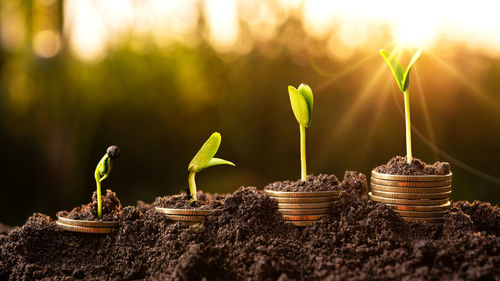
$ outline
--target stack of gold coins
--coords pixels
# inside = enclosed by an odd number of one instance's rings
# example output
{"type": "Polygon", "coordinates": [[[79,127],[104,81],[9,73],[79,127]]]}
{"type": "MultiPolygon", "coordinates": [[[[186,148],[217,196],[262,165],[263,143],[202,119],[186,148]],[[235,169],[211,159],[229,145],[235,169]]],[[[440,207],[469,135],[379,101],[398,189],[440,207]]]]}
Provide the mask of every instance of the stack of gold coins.
{"type": "Polygon", "coordinates": [[[189,209],[181,209],[165,208],[155,207],[156,211],[164,214],[169,220],[181,222],[186,224],[193,225],[202,222],[205,215],[211,212],[217,211],[221,211],[221,209],[211,210],[189,209]]]}
{"type": "Polygon", "coordinates": [[[107,234],[111,232],[115,228],[119,225],[119,221],[98,221],[80,220],[70,219],[58,216],[58,220],[56,221],[56,225],[60,228],[67,231],[86,233],[99,234],[107,234]]]}
{"type": "Polygon", "coordinates": [[[270,197],[278,202],[278,211],[282,214],[283,220],[290,222],[298,226],[307,226],[313,224],[315,221],[328,214],[329,210],[333,203],[333,201],[337,199],[340,191],[328,191],[306,192],[287,192],[268,190],[264,190],[270,197]]]}
{"type": "Polygon", "coordinates": [[[399,175],[385,174],[372,171],[371,184],[371,192],[368,194],[371,200],[384,203],[391,208],[405,220],[410,221],[418,221],[434,223],[439,223],[443,221],[443,218],[450,208],[451,202],[450,203],[452,174],[442,175],[399,175]]]}

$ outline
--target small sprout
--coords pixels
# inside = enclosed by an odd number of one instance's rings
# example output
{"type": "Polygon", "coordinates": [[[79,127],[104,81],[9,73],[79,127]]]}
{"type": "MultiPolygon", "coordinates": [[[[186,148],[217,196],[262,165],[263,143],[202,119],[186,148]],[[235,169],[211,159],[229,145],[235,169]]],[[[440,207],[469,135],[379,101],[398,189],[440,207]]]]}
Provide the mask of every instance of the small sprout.
{"type": "Polygon", "coordinates": [[[100,161],[97,166],[94,174],[96,182],[97,189],[98,211],[98,218],[102,218],[102,208],[101,187],[101,182],[107,178],[108,178],[113,166],[113,160],[117,158],[120,154],[120,150],[118,146],[113,146],[107,147],[107,151],[100,161]]]}
{"type": "Polygon", "coordinates": [[[380,53],[381,55],[389,66],[394,76],[398,86],[404,95],[405,115],[406,138],[407,161],[409,164],[412,160],[411,135],[410,110],[409,89],[409,75],[412,67],[420,56],[422,52],[419,48],[412,58],[405,71],[397,59],[397,58],[387,51],[381,48],[380,53]]]}
{"type": "Polygon", "coordinates": [[[306,154],[306,147],[305,143],[306,141],[305,128],[310,126],[312,118],[313,102],[313,94],[311,88],[305,84],[301,84],[297,89],[292,86],[288,86],[288,90],[292,109],[297,120],[299,124],[300,130],[300,143],[301,165],[301,179],[306,182],[307,179],[306,154]]]}
{"type": "Polygon", "coordinates": [[[195,179],[195,174],[209,167],[217,165],[221,165],[225,164],[235,166],[235,164],[229,161],[222,159],[214,157],[220,145],[221,141],[221,136],[218,132],[214,132],[203,145],[191,161],[188,166],[188,182],[189,186],[188,195],[191,204],[197,201],[197,193],[195,179]]]}

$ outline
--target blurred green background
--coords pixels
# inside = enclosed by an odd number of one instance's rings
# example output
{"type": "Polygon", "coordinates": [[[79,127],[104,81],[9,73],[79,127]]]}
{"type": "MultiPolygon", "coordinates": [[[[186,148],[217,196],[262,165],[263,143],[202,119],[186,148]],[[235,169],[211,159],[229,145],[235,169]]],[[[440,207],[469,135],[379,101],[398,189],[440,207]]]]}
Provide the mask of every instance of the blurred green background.
{"type": "Polygon", "coordinates": [[[240,186],[263,186],[272,181],[300,178],[299,129],[289,105],[287,86],[308,83],[314,91],[315,101],[312,125],[307,131],[308,168],[310,173],[332,173],[342,178],[345,170],[357,170],[366,174],[395,155],[405,155],[405,140],[402,107],[403,99],[388,68],[378,54],[378,49],[399,50],[404,66],[417,46],[425,49],[412,74],[411,99],[414,156],[431,163],[437,160],[450,162],[453,168],[453,200],[480,200],[500,204],[500,44],[498,36],[500,28],[488,5],[476,11],[458,4],[450,14],[429,13],[426,0],[412,17],[400,18],[367,2],[337,3],[295,0],[223,1],[199,0],[179,1],[61,1],[54,0],[20,1],[1,1],[0,90],[0,142],[3,159],[0,163],[0,221],[12,225],[22,224],[34,211],[54,216],[56,212],[88,202],[94,189],[93,171],[109,144],[119,145],[122,152],[106,185],[116,191],[124,206],[140,200],[151,203],[155,197],[177,193],[187,185],[187,165],[206,138],[214,131],[222,133],[222,145],[217,155],[236,163],[237,167],[215,167],[197,175],[198,188],[211,192],[232,192],[240,186]],[[471,13],[465,20],[462,13],[471,13]]]}

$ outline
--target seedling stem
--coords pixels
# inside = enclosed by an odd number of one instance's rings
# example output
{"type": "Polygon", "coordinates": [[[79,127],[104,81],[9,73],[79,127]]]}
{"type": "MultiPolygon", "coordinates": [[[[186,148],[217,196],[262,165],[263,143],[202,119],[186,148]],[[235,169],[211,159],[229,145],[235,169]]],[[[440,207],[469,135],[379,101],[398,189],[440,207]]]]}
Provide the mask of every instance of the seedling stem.
{"type": "Polygon", "coordinates": [[[404,96],[405,116],[406,138],[407,163],[408,162],[409,164],[412,160],[412,154],[411,133],[410,112],[410,100],[409,89],[408,89],[404,92],[404,96]]]}
{"type": "Polygon", "coordinates": [[[197,192],[195,178],[195,172],[189,172],[188,179],[189,188],[190,196],[190,202],[198,201],[197,200],[197,192]]]}
{"type": "Polygon", "coordinates": [[[301,180],[306,181],[307,179],[307,173],[306,154],[306,133],[305,131],[306,127],[300,124],[299,126],[300,128],[300,142],[301,164],[301,180]]]}

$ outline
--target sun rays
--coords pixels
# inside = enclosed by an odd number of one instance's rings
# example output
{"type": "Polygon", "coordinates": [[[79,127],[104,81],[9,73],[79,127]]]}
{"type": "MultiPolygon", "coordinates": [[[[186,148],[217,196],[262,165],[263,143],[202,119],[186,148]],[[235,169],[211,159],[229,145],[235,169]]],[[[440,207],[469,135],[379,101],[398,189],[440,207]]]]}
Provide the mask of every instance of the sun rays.
{"type": "MultiPolygon", "coordinates": [[[[352,94],[352,102],[343,112],[339,120],[338,116],[327,121],[329,130],[325,134],[323,139],[319,144],[319,152],[314,156],[317,160],[318,165],[324,165],[331,161],[332,152],[336,149],[343,138],[348,134],[357,134],[362,136],[362,145],[358,148],[355,156],[361,159],[368,159],[369,154],[380,127],[379,123],[381,115],[386,111],[396,110],[388,98],[392,94],[396,102],[396,107],[400,114],[402,123],[404,119],[404,114],[401,103],[403,97],[391,90],[392,79],[385,78],[388,71],[381,59],[373,69],[373,74],[367,82],[359,80],[361,85],[356,93],[352,94]],[[370,114],[364,114],[368,125],[361,128],[354,128],[353,124],[358,123],[362,110],[368,110],[370,114]]],[[[413,91],[411,95],[412,105],[421,116],[420,120],[423,124],[424,133],[417,128],[418,124],[412,123],[412,132],[419,140],[429,147],[433,154],[434,160],[442,160],[447,161],[470,174],[494,184],[500,185],[500,179],[470,166],[442,150],[439,147],[433,125],[433,117],[430,112],[428,94],[422,84],[422,74],[417,64],[411,75],[413,91]]],[[[437,71],[445,71],[443,77],[453,77],[468,88],[468,93],[476,99],[489,104],[497,110],[500,106],[478,87],[447,63],[427,49],[423,52],[437,71]]],[[[375,50],[373,55],[369,55],[354,63],[341,72],[329,73],[319,68],[314,62],[310,61],[311,65],[319,74],[328,78],[318,87],[324,93],[334,83],[342,83],[342,78],[356,71],[366,63],[374,59],[377,54],[375,50]]],[[[399,58],[405,53],[411,51],[409,46],[393,43],[392,53],[399,58]]],[[[331,97],[326,100],[330,101],[335,98],[335,93],[331,93],[331,97]]]]}
{"type": "Polygon", "coordinates": [[[496,110],[500,110],[500,105],[493,99],[489,96],[479,87],[473,83],[466,77],[454,68],[437,56],[428,51],[428,56],[442,68],[438,70],[445,70],[446,74],[450,74],[455,77],[454,81],[466,86],[469,91],[464,92],[470,94],[474,97],[491,106],[496,110]]]}

